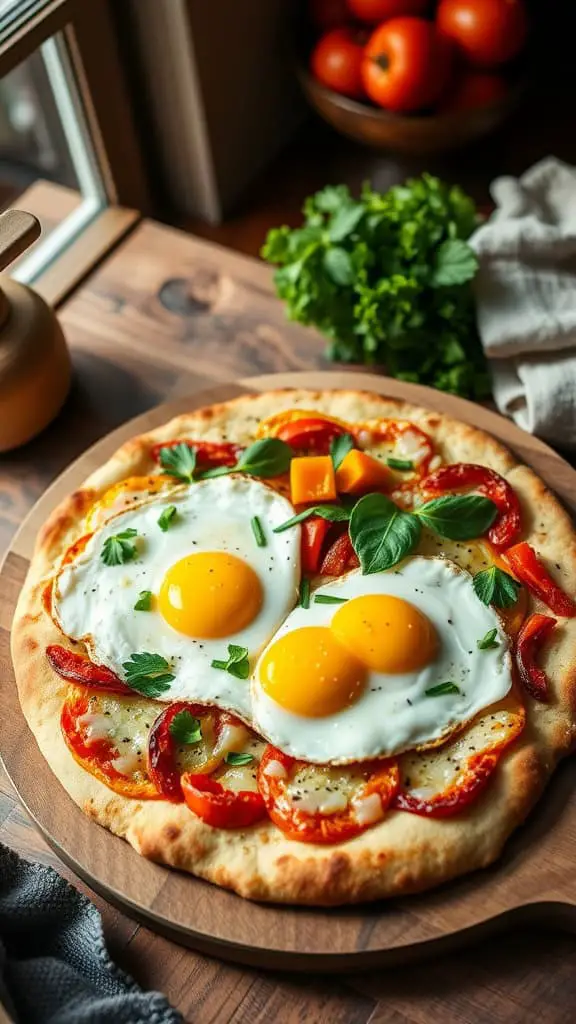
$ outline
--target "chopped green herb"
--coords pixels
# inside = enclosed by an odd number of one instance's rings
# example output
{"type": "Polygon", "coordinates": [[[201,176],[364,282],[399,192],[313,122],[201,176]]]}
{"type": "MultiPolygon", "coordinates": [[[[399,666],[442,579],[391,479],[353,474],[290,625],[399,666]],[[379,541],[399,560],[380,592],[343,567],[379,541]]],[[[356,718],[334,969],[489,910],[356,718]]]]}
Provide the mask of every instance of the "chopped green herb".
{"type": "Polygon", "coordinates": [[[148,590],[142,590],[140,593],[137,601],[134,606],[134,610],[141,611],[149,611],[152,606],[152,592],[148,590]]]}
{"type": "Polygon", "coordinates": [[[306,509],[287,520],[272,530],[275,533],[280,533],[301,522],[312,516],[319,517],[331,522],[337,522],[346,521],[350,519],[351,509],[338,505],[317,505],[306,509]]]}
{"type": "Polygon", "coordinates": [[[136,543],[133,538],[137,538],[137,530],[133,528],[129,528],[119,533],[111,536],[106,539],[102,547],[101,556],[102,561],[108,566],[113,566],[125,563],[132,560],[136,557],[137,551],[136,543]]]}
{"type": "Polygon", "coordinates": [[[516,603],[520,589],[520,584],[511,576],[497,566],[493,565],[488,569],[474,575],[472,583],[477,597],[486,605],[492,604],[502,608],[510,607],[516,603]]]}
{"type": "Polygon", "coordinates": [[[143,695],[154,699],[159,697],[170,689],[170,682],[176,677],[170,670],[171,666],[165,658],[160,655],[148,652],[132,653],[130,660],[122,665],[126,675],[126,682],[130,687],[143,695]]]}
{"type": "Polygon", "coordinates": [[[247,679],[250,672],[250,667],[247,648],[232,644],[228,644],[228,660],[212,660],[211,667],[225,671],[239,679],[247,679]]]}
{"type": "Polygon", "coordinates": [[[263,528],[260,520],[258,516],[254,516],[251,520],[251,528],[258,547],[266,547],[267,543],[263,528]]]}
{"type": "Polygon", "coordinates": [[[346,456],[355,446],[354,438],[349,433],[344,433],[333,438],[330,444],[330,453],[335,471],[337,470],[346,456]]]}
{"type": "Polygon", "coordinates": [[[244,766],[249,764],[254,760],[254,756],[248,753],[244,753],[228,752],[224,759],[226,764],[233,766],[244,766]]]}
{"type": "Polygon", "coordinates": [[[293,449],[279,438],[264,438],[255,442],[241,453],[235,465],[231,467],[221,466],[206,470],[200,474],[201,479],[225,475],[236,472],[243,472],[256,477],[269,478],[280,475],[288,470],[293,454],[293,449]]]}
{"type": "Polygon", "coordinates": [[[336,604],[345,603],[349,598],[341,598],[336,596],[321,594],[316,594],[314,598],[314,603],[319,604],[336,604]]]}
{"type": "Polygon", "coordinates": [[[186,745],[193,745],[199,743],[202,738],[202,732],[200,720],[192,715],[189,710],[185,709],[175,715],[169,727],[169,732],[179,744],[186,745]]]}
{"type": "Polygon", "coordinates": [[[425,690],[425,695],[431,697],[439,696],[444,694],[461,693],[460,689],[454,682],[444,682],[435,685],[425,690]]]}
{"type": "Polygon", "coordinates": [[[305,609],[309,609],[310,605],[310,581],[304,576],[301,581],[299,599],[299,606],[305,609]]]}
{"type": "Polygon", "coordinates": [[[477,641],[477,648],[480,650],[484,650],[496,648],[500,646],[500,642],[496,640],[497,634],[497,629],[493,628],[486,633],[483,638],[477,641]]]}
{"type": "Polygon", "coordinates": [[[158,520],[158,525],[163,532],[166,532],[169,528],[177,514],[176,506],[172,505],[168,505],[162,512],[158,520]]]}
{"type": "Polygon", "coordinates": [[[386,458],[386,463],[389,468],[400,471],[411,471],[414,469],[414,465],[413,461],[400,459],[392,457],[386,458]]]}
{"type": "Polygon", "coordinates": [[[181,442],[173,446],[167,446],[160,449],[160,454],[159,458],[160,464],[166,473],[183,482],[189,483],[193,482],[196,465],[196,450],[185,442],[181,442]]]}

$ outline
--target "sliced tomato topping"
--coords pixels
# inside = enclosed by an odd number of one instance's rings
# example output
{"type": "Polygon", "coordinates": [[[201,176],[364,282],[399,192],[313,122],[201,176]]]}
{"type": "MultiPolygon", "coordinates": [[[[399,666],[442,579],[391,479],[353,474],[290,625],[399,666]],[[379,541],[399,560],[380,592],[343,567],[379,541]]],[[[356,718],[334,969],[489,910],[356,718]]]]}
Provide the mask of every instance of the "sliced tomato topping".
{"type": "Polygon", "coordinates": [[[46,649],[46,656],[52,668],[66,681],[80,684],[88,687],[119,694],[133,695],[134,691],[127,686],[117,675],[105,666],[95,664],[88,657],[71,651],[59,645],[49,645],[46,649]]]}
{"type": "Polygon", "coordinates": [[[557,620],[549,616],[534,613],[526,621],[521,628],[516,640],[516,656],[519,673],[523,684],[526,690],[534,699],[545,702],[549,699],[549,690],[548,679],[544,670],[536,664],[536,657],[540,649],[556,625],[557,620]]]}
{"type": "Polygon", "coordinates": [[[300,453],[310,453],[326,455],[330,453],[330,444],[334,438],[348,432],[344,426],[329,420],[319,417],[310,417],[287,421],[278,428],[275,436],[291,446],[296,451],[300,453]]]}
{"type": "Polygon", "coordinates": [[[193,813],[207,824],[219,829],[233,829],[249,827],[266,816],[266,807],[260,794],[252,791],[237,791],[225,788],[222,784],[208,775],[188,773],[184,773],[181,778],[182,791],[187,805],[193,813]]]}
{"type": "Polygon", "coordinates": [[[574,617],[576,613],[576,603],[553,579],[531,546],[526,542],[522,542],[505,551],[502,555],[518,580],[527,586],[529,590],[552,610],[555,614],[566,617],[574,617]]]}
{"type": "Polygon", "coordinates": [[[392,804],[395,808],[424,816],[443,818],[460,813],[478,797],[488,784],[503,753],[522,732],[526,718],[525,708],[513,691],[508,697],[479,715],[475,721],[455,739],[435,749],[408,752],[400,757],[402,787],[392,804]]]}
{"type": "MultiPolygon", "coordinates": [[[[298,841],[322,844],[338,843],[354,837],[381,820],[388,806],[398,791],[400,778],[397,760],[393,759],[371,762],[351,768],[336,769],[343,774],[350,772],[352,789],[343,799],[344,808],[331,813],[306,809],[298,803],[299,793],[290,793],[290,783],[302,768],[316,774],[321,785],[322,769],[299,762],[269,744],[263,753],[258,772],[258,788],[271,819],[288,837],[298,841]]],[[[312,790],[316,794],[317,787],[313,783],[312,790]]],[[[328,794],[333,799],[333,790],[328,794]]]]}
{"type": "Polygon", "coordinates": [[[173,441],[155,444],[151,451],[152,458],[160,465],[161,451],[166,448],[172,448],[183,443],[196,452],[197,464],[198,468],[202,470],[219,466],[234,466],[238,460],[238,456],[242,450],[242,446],[228,442],[218,442],[198,441],[186,439],[179,439],[173,441]]]}
{"type": "Polygon", "coordinates": [[[498,549],[508,547],[521,533],[521,513],[519,500],[511,485],[499,474],[489,468],[475,464],[457,463],[442,467],[426,477],[421,484],[423,490],[438,495],[448,492],[464,490],[473,490],[492,500],[498,509],[498,515],[493,524],[487,532],[487,538],[498,549]]]}
{"type": "Polygon", "coordinates": [[[301,559],[303,572],[312,574],[319,571],[325,540],[330,529],[330,523],[320,517],[311,517],[301,523],[301,559]]]}
{"type": "Polygon", "coordinates": [[[349,536],[348,529],[334,540],[328,549],[321,563],[320,570],[321,575],[337,576],[342,575],[346,570],[358,567],[359,561],[349,536]]]}
{"type": "Polygon", "coordinates": [[[91,736],[89,723],[91,698],[89,693],[74,693],[70,694],[64,703],[61,714],[61,728],[64,739],[71,753],[81,766],[113,790],[125,796],[137,799],[153,799],[159,796],[155,786],[146,776],[144,772],[134,772],[130,774],[119,771],[115,764],[120,757],[119,750],[112,739],[91,736]]]}
{"type": "Polygon", "coordinates": [[[171,733],[171,726],[178,713],[188,712],[191,717],[200,721],[202,741],[188,750],[188,762],[193,759],[194,774],[212,772],[221,762],[228,749],[234,749],[242,746],[242,742],[248,735],[248,730],[241,721],[234,716],[219,709],[185,701],[177,701],[164,708],[156,719],[150,731],[148,742],[148,772],[159,793],[167,799],[178,802],[184,799],[181,782],[183,772],[182,759],[177,756],[180,746],[178,739],[171,733]]]}

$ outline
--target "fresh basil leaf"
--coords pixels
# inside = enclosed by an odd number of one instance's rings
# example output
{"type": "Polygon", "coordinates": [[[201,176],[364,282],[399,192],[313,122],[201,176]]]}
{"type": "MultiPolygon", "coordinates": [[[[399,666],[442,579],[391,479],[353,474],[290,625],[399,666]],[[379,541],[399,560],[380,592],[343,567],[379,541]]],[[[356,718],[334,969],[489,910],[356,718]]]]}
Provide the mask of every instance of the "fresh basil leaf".
{"type": "Polygon", "coordinates": [[[176,506],[172,505],[168,505],[162,512],[158,520],[158,525],[163,532],[166,532],[170,527],[177,514],[176,506]]]}
{"type": "Polygon", "coordinates": [[[228,658],[225,660],[212,660],[211,667],[225,671],[239,679],[247,679],[249,675],[250,671],[248,652],[247,648],[232,644],[228,644],[228,658]]]}
{"type": "Polygon", "coordinates": [[[193,745],[199,743],[202,739],[202,734],[201,723],[199,719],[194,717],[189,710],[185,709],[175,715],[169,727],[169,732],[176,742],[183,745],[193,745]]]}
{"type": "Polygon", "coordinates": [[[170,689],[170,682],[176,677],[170,670],[170,665],[166,659],[160,655],[148,652],[133,653],[129,661],[123,664],[127,685],[138,692],[153,699],[157,698],[170,689]]]}
{"type": "Polygon", "coordinates": [[[346,286],[351,284],[354,278],[354,273],[352,261],[350,255],[344,248],[335,246],[325,251],[324,258],[324,269],[334,284],[341,286],[346,286]]]}
{"type": "Polygon", "coordinates": [[[134,606],[134,610],[143,611],[149,611],[152,606],[152,592],[148,590],[144,590],[140,592],[140,593],[137,601],[134,606]]]}
{"type": "Polygon", "coordinates": [[[308,610],[310,606],[310,581],[304,576],[301,581],[298,606],[308,610]]]}
{"type": "Polygon", "coordinates": [[[498,607],[505,608],[510,607],[516,603],[520,589],[520,584],[511,576],[494,564],[493,566],[474,575],[472,583],[477,597],[486,605],[492,604],[498,607]]]}
{"type": "Polygon", "coordinates": [[[293,449],[279,438],[264,438],[255,442],[242,452],[235,465],[231,467],[222,466],[207,470],[200,474],[201,479],[211,478],[237,472],[243,472],[259,478],[269,478],[280,475],[288,470],[293,456],[293,449]]]}
{"type": "Polygon", "coordinates": [[[267,547],[266,537],[260,520],[258,516],[254,516],[251,520],[251,528],[258,547],[267,547]]]}
{"type": "Polygon", "coordinates": [[[160,449],[159,461],[162,468],[168,474],[183,482],[189,483],[193,482],[196,465],[196,450],[185,442],[181,442],[174,446],[167,446],[160,449]]]}
{"type": "Polygon", "coordinates": [[[319,604],[339,604],[347,602],[348,598],[341,598],[336,596],[321,594],[316,594],[314,598],[314,603],[319,604]]]}
{"type": "Polygon", "coordinates": [[[497,507],[489,498],[475,494],[458,495],[449,494],[427,502],[414,509],[414,514],[429,528],[442,537],[454,540],[468,540],[482,535],[492,524],[498,513],[497,507]]]}
{"type": "Polygon", "coordinates": [[[349,520],[351,512],[351,510],[339,505],[318,505],[306,509],[282,523],[273,530],[274,533],[280,533],[305,520],[312,516],[319,517],[331,522],[340,522],[349,520]]]}
{"type": "Polygon", "coordinates": [[[354,438],[349,433],[344,433],[333,438],[330,445],[330,453],[335,471],[337,470],[346,456],[355,446],[354,438]]]}
{"type": "Polygon", "coordinates": [[[225,763],[232,766],[244,766],[254,762],[254,756],[246,752],[228,752],[224,759],[225,763]]]}
{"type": "Polygon", "coordinates": [[[477,641],[477,648],[480,650],[484,650],[497,648],[500,646],[500,642],[496,639],[498,630],[494,628],[486,633],[483,638],[477,641]]]}
{"type": "Polygon", "coordinates": [[[455,693],[460,694],[461,692],[460,688],[453,682],[444,682],[435,685],[425,690],[425,695],[429,697],[433,697],[442,695],[455,693]]]}
{"type": "Polygon", "coordinates": [[[103,544],[101,552],[101,560],[108,566],[113,566],[125,563],[132,560],[136,557],[137,551],[136,542],[132,539],[137,537],[137,530],[133,528],[129,528],[117,534],[108,537],[103,544]]]}
{"type": "Polygon", "coordinates": [[[414,463],[410,460],[405,460],[391,457],[386,459],[386,463],[389,468],[400,471],[410,471],[414,470],[414,463]]]}
{"type": "Polygon", "coordinates": [[[360,499],[353,508],[350,519],[350,536],[352,544],[360,562],[363,574],[369,574],[386,570],[397,564],[415,548],[419,540],[421,532],[420,521],[413,515],[400,509],[388,498],[380,494],[369,494],[360,499]]]}

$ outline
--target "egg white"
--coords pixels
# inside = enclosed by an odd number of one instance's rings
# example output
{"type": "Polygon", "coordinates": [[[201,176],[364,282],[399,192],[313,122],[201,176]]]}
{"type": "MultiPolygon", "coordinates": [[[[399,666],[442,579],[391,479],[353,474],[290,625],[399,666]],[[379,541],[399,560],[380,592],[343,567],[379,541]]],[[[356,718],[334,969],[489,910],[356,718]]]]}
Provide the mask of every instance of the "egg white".
{"type": "MultiPolygon", "coordinates": [[[[252,679],[253,721],[259,732],[285,753],[308,762],[339,764],[391,755],[413,748],[435,744],[508,693],[512,684],[509,643],[496,612],[479,601],[473,590],[471,576],[445,559],[416,557],[387,572],[363,576],[358,570],[319,588],[315,593],[350,599],[370,594],[389,594],[408,600],[431,620],[440,641],[435,660],[419,670],[398,674],[387,674],[368,669],[367,686],[354,704],[335,714],[309,719],[289,712],[265,693],[259,680],[260,659],[252,679]],[[429,697],[425,691],[447,680],[456,684],[462,692],[429,697]],[[479,651],[477,643],[490,629],[496,629],[497,648],[479,651]]],[[[309,609],[298,607],[288,617],[272,641],[304,626],[327,626],[342,605],[315,604],[313,593],[309,609]]]]}
{"type": "Polygon", "coordinates": [[[58,572],[53,591],[53,614],[62,632],[74,640],[83,640],[94,662],[106,665],[124,679],[123,665],[133,653],[149,652],[161,655],[169,662],[175,678],[160,699],[168,702],[183,699],[217,706],[235,712],[247,722],[251,721],[250,683],[211,666],[212,660],[226,660],[228,642],[247,648],[252,662],[294,605],[297,597],[300,575],[300,527],[274,535],[273,529],[293,515],[292,505],[265,483],[236,474],[191,484],[157,496],[113,517],[93,535],[80,555],[58,572]],[[246,561],[256,573],[262,585],[263,601],[259,613],[249,625],[236,634],[217,639],[194,639],[169,627],[154,603],[151,611],[134,611],[140,591],[148,590],[157,595],[168,568],[190,553],[226,551],[246,561]],[[137,529],[137,558],[119,565],[107,566],[101,559],[102,548],[107,538],[129,528],[137,529]],[[177,514],[166,533],[158,526],[158,518],[167,505],[176,505],[177,514]],[[266,546],[258,548],[251,527],[251,518],[258,515],[265,535],[266,546]]]}

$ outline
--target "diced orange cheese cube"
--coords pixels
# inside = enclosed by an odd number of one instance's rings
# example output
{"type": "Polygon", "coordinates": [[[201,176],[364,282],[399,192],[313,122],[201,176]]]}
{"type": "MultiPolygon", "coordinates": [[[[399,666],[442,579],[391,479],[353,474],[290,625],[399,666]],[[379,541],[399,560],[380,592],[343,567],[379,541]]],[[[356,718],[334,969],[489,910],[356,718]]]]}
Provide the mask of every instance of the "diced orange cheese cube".
{"type": "Polygon", "coordinates": [[[352,449],[346,455],[336,472],[336,480],[337,492],[342,493],[356,495],[384,489],[389,485],[390,475],[387,468],[377,459],[365,452],[357,449],[352,449]]]}
{"type": "Polygon", "coordinates": [[[293,458],[290,467],[290,483],[292,504],[302,504],[332,501],[336,498],[336,486],[334,469],[332,460],[330,456],[307,456],[293,458]]]}

